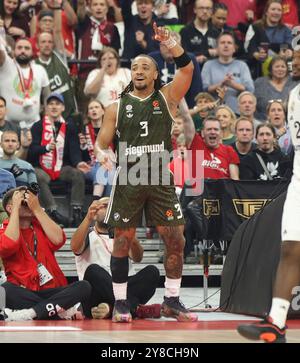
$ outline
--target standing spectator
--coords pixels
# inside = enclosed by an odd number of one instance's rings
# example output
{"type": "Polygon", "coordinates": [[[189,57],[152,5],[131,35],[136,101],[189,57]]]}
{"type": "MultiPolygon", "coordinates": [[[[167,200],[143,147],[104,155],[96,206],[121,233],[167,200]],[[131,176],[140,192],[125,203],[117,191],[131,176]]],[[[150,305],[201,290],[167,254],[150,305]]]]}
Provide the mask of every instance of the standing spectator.
{"type": "Polygon", "coordinates": [[[3,207],[10,217],[2,225],[0,231],[0,256],[3,261],[8,282],[2,284],[6,294],[6,307],[4,316],[7,321],[34,320],[46,320],[55,318],[70,319],[77,313],[78,302],[84,303],[89,299],[91,288],[88,282],[84,281],[76,282],[67,286],[67,282],[53,254],[65,244],[66,237],[63,231],[55,222],[51,220],[40,205],[37,196],[23,186],[7,192],[3,199],[3,207]]]}
{"type": "Polygon", "coordinates": [[[225,105],[221,105],[216,108],[215,113],[216,118],[220,121],[222,134],[222,142],[224,145],[228,145],[232,144],[235,140],[236,138],[232,131],[236,128],[235,127],[236,117],[232,110],[227,106],[225,105]]]}
{"type": "Polygon", "coordinates": [[[154,34],[152,27],[152,23],[155,21],[159,25],[164,22],[163,19],[158,19],[153,12],[154,8],[154,4],[153,0],[136,0],[138,14],[133,16],[131,8],[132,0],[120,0],[125,29],[125,35],[123,57],[124,58],[129,61],[140,54],[147,54],[153,51],[158,50],[159,46],[158,42],[153,38],[154,34]]]}
{"type": "Polygon", "coordinates": [[[218,37],[217,44],[218,57],[217,59],[206,62],[202,70],[202,76],[203,88],[213,95],[217,96],[217,91],[225,87],[226,92],[224,99],[225,104],[231,108],[237,114],[237,98],[238,94],[246,90],[253,92],[254,90],[254,86],[248,66],[242,61],[233,59],[233,55],[235,51],[235,41],[233,35],[230,33],[223,33],[218,37]]]}
{"type": "Polygon", "coordinates": [[[217,56],[217,42],[216,40],[219,34],[219,31],[215,30],[209,21],[211,19],[213,8],[213,0],[196,0],[194,6],[195,20],[191,23],[182,29],[180,33],[182,40],[182,45],[185,50],[194,54],[196,57],[198,63],[202,64],[208,59],[213,58],[217,56]]]}
{"type": "Polygon", "coordinates": [[[11,59],[7,54],[4,46],[0,43],[0,94],[6,99],[7,105],[7,120],[15,123],[22,128],[29,128],[40,118],[41,96],[45,100],[49,94],[49,80],[45,69],[41,66],[31,62],[32,58],[32,46],[29,40],[20,38],[16,43],[14,53],[15,58],[11,59]]]}
{"type": "Polygon", "coordinates": [[[71,199],[70,203],[72,208],[73,226],[77,226],[81,221],[82,206],[84,202],[85,182],[83,171],[89,171],[90,167],[84,162],[82,162],[77,131],[74,125],[71,121],[67,123],[61,116],[64,109],[64,99],[60,94],[52,93],[47,100],[46,114],[43,119],[33,125],[31,130],[33,139],[29,151],[28,160],[35,168],[38,181],[41,190],[40,197],[42,204],[47,210],[49,214],[56,222],[68,226],[68,221],[57,211],[57,207],[49,186],[51,180],[61,180],[71,184],[71,199]]]}
{"type": "MultiPolygon", "coordinates": [[[[92,286],[92,291],[90,303],[92,308],[91,313],[95,319],[102,319],[111,317],[112,309],[115,302],[112,281],[110,264],[111,256],[113,250],[114,240],[109,236],[109,232],[104,220],[107,210],[109,198],[102,198],[98,201],[94,201],[90,207],[86,216],[81,224],[72,237],[71,244],[72,251],[75,253],[76,264],[79,280],[87,280],[92,286]],[[91,229],[91,224],[95,221],[95,225],[91,229]]],[[[154,294],[159,282],[160,273],[156,266],[150,265],[146,266],[136,273],[135,268],[130,261],[139,262],[143,259],[143,248],[136,238],[131,245],[129,253],[130,258],[129,263],[128,298],[132,315],[139,318],[159,318],[161,305],[157,304],[144,306],[140,304],[146,304],[154,294]]]]}
{"type": "MultiPolygon", "coordinates": [[[[249,55],[250,59],[254,60],[254,66],[258,67],[270,56],[278,55],[279,54],[287,58],[291,58],[293,53],[291,48],[292,38],[292,33],[290,29],[282,23],[282,4],[281,0],[269,0],[266,5],[262,19],[259,20],[249,27],[246,36],[245,48],[249,55]]],[[[259,76],[260,69],[257,70],[259,76]]]]}
{"type": "Polygon", "coordinates": [[[178,22],[178,14],[177,9],[175,4],[173,4],[171,0],[155,0],[155,7],[154,12],[159,19],[162,18],[169,21],[165,24],[177,24],[178,22]]]}
{"type": "MultiPolygon", "coordinates": [[[[120,36],[117,28],[114,24],[107,20],[108,4],[106,0],[91,0],[87,8],[87,0],[78,0],[77,12],[79,23],[77,28],[78,48],[78,60],[97,60],[97,52],[103,50],[104,47],[112,47],[118,52],[121,46],[120,43],[120,36]]],[[[82,110],[86,109],[87,99],[83,92],[85,82],[88,74],[96,66],[88,64],[80,64],[79,68],[77,90],[77,98],[79,109],[82,110]]]]}
{"type": "MultiPolygon", "coordinates": [[[[156,61],[160,70],[162,82],[166,83],[171,82],[173,78],[176,71],[176,67],[173,56],[166,46],[160,43],[160,51],[151,52],[149,55],[156,61]]],[[[192,53],[188,53],[193,62],[194,66],[193,77],[191,85],[186,95],[185,94],[185,99],[190,109],[194,106],[195,102],[195,98],[198,93],[202,91],[202,83],[200,69],[199,65],[195,57],[192,53]]],[[[176,39],[179,44],[181,43],[181,39],[179,34],[175,32],[171,32],[172,37],[176,39]]]]}
{"type": "Polygon", "coordinates": [[[247,155],[251,152],[256,149],[256,144],[252,141],[254,137],[254,125],[252,121],[251,121],[246,117],[241,116],[243,117],[238,118],[235,124],[235,129],[236,141],[232,144],[231,145],[238,155],[240,160],[241,160],[247,155]]]}
{"type": "Polygon", "coordinates": [[[74,87],[73,82],[70,76],[67,61],[63,49],[55,48],[54,42],[54,38],[52,34],[44,32],[38,35],[38,39],[39,57],[35,61],[36,64],[39,64],[44,67],[47,73],[49,79],[51,92],[56,92],[62,94],[64,98],[65,104],[65,110],[63,113],[63,117],[66,119],[77,111],[77,105],[74,93],[74,87]]]}
{"type": "Polygon", "coordinates": [[[104,169],[99,163],[96,158],[94,148],[95,141],[102,124],[104,112],[102,104],[97,100],[91,100],[88,105],[87,122],[84,126],[84,128],[80,134],[79,132],[79,137],[82,159],[84,161],[89,165],[91,169],[85,173],[85,179],[93,181],[93,199],[100,199],[102,195],[109,196],[111,192],[111,188],[113,183],[113,179],[115,171],[115,166],[109,171],[104,169]]]}
{"type": "Polygon", "coordinates": [[[131,79],[130,69],[120,67],[120,57],[114,48],[107,47],[99,53],[98,62],[100,68],[95,69],[90,72],[86,81],[84,89],[85,95],[97,99],[105,108],[118,99],[119,96],[131,79]]]}
{"type": "Polygon", "coordinates": [[[289,92],[296,86],[296,82],[294,82],[288,74],[288,67],[285,58],[279,56],[275,56],[272,60],[269,65],[269,76],[263,77],[258,78],[255,82],[255,95],[257,99],[256,116],[260,121],[266,121],[266,110],[269,100],[280,99],[283,101],[287,100],[289,92]]]}
{"type": "Polygon", "coordinates": [[[274,127],[269,124],[261,125],[257,126],[256,132],[257,148],[242,159],[240,166],[240,178],[244,180],[271,180],[282,177],[291,177],[292,164],[287,156],[285,156],[278,147],[275,147],[276,141],[276,133],[274,127]]]}
{"type": "Polygon", "coordinates": [[[226,5],[228,9],[228,14],[227,23],[230,27],[237,28],[240,23],[245,24],[252,23],[256,16],[256,8],[258,1],[256,0],[240,0],[236,1],[228,0],[218,0],[218,3],[222,3],[226,5]]]}
{"type": "Polygon", "coordinates": [[[3,157],[0,158],[0,168],[4,169],[10,172],[14,175],[16,182],[16,186],[28,186],[32,183],[37,183],[35,172],[33,166],[29,163],[15,156],[16,152],[19,147],[18,134],[14,131],[8,131],[3,132],[1,136],[1,146],[3,150],[3,157]]]}
{"type": "Polygon", "coordinates": [[[20,3],[21,0],[2,0],[0,3],[0,27],[4,26],[6,33],[14,38],[15,40],[21,37],[30,37],[30,31],[28,23],[26,17],[22,15],[19,11],[20,3]]]}
{"type": "Polygon", "coordinates": [[[291,155],[293,152],[293,147],[291,137],[291,133],[289,128],[286,122],[286,112],[284,104],[281,100],[273,100],[268,103],[267,110],[267,116],[268,120],[275,130],[277,139],[278,145],[284,155],[291,155]]]}

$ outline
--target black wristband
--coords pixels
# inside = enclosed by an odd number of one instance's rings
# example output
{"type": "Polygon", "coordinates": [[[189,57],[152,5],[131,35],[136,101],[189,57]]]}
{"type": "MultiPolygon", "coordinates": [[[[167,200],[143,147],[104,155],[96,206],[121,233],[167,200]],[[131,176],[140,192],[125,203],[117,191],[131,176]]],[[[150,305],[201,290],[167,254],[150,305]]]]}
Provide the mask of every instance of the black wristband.
{"type": "Polygon", "coordinates": [[[177,67],[180,68],[187,66],[191,61],[191,59],[187,53],[185,51],[183,54],[178,57],[174,57],[174,61],[177,67]]]}
{"type": "Polygon", "coordinates": [[[62,10],[63,8],[62,4],[60,7],[49,7],[49,6],[47,7],[51,10],[62,10]]]}

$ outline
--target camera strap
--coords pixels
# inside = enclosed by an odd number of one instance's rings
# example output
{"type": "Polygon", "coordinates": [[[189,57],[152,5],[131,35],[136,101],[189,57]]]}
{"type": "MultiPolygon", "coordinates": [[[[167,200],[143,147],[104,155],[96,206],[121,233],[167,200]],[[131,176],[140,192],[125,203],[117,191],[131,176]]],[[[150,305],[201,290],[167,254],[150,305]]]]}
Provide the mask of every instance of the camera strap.
{"type": "Polygon", "coordinates": [[[33,232],[34,246],[34,248],[32,252],[29,246],[27,241],[25,240],[26,245],[29,252],[32,257],[37,261],[37,245],[38,241],[37,240],[36,235],[33,228],[31,227],[33,232]]]}

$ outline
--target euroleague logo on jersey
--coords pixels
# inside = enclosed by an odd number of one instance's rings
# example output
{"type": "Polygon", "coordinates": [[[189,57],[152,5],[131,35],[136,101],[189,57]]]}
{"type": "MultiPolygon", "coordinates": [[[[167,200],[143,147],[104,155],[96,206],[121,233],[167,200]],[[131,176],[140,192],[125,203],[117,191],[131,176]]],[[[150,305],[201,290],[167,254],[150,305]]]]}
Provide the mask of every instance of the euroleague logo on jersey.
{"type": "Polygon", "coordinates": [[[158,100],[154,100],[152,103],[153,107],[153,114],[162,114],[162,112],[160,108],[159,102],[158,100]]]}
{"type": "Polygon", "coordinates": [[[127,104],[129,105],[126,105],[126,114],[127,118],[132,118],[133,116],[133,106],[131,104],[127,104]]]}

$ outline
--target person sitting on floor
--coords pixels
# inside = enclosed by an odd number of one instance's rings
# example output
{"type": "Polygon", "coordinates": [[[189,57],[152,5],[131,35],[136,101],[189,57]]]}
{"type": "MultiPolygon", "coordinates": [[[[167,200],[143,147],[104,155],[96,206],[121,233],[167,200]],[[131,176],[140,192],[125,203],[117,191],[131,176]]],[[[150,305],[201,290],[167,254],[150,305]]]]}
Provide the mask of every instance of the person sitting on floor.
{"type": "MultiPolygon", "coordinates": [[[[96,319],[102,319],[111,317],[112,310],[115,300],[114,296],[110,266],[111,255],[114,241],[110,235],[108,226],[103,222],[106,214],[109,201],[109,197],[104,197],[99,200],[92,203],[88,211],[86,216],[74,234],[71,240],[71,248],[75,255],[76,264],[79,280],[86,280],[91,284],[92,288],[91,301],[91,315],[96,319]],[[94,220],[95,222],[94,227],[90,227],[94,220]]],[[[128,298],[130,302],[131,313],[138,318],[159,318],[161,304],[145,305],[151,298],[154,294],[159,282],[160,276],[158,268],[150,264],[136,273],[130,260],[129,261],[128,298]]],[[[138,240],[136,238],[131,245],[129,256],[133,262],[140,262],[143,257],[143,249],[138,240]]]]}

